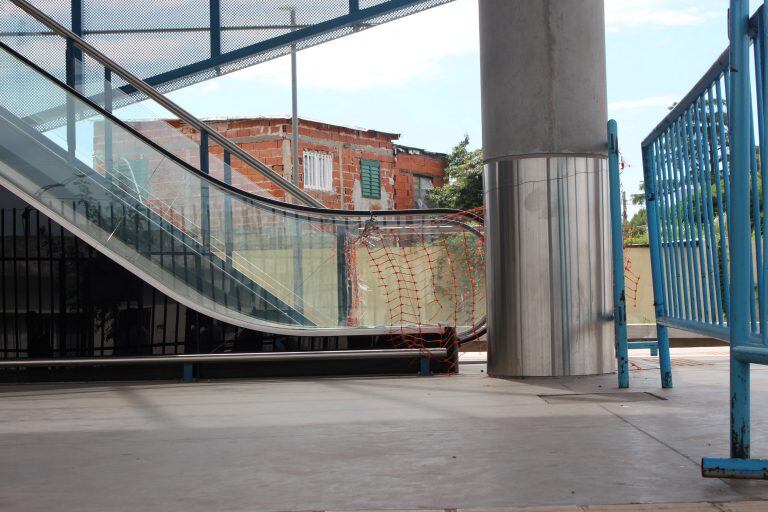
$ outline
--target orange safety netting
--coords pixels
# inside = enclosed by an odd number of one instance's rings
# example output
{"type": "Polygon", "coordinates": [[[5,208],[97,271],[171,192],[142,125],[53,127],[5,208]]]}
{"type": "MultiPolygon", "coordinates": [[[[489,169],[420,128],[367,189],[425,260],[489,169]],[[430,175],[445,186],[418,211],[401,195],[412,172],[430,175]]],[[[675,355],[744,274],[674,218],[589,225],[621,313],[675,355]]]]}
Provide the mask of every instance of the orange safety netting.
{"type": "MultiPolygon", "coordinates": [[[[485,317],[485,289],[484,272],[485,248],[483,239],[470,231],[456,228],[450,221],[466,222],[466,217],[457,215],[452,217],[435,217],[401,229],[370,222],[355,236],[349,237],[345,245],[348,279],[352,284],[352,301],[348,323],[355,324],[362,320],[361,315],[382,315],[375,319],[375,324],[388,326],[390,340],[395,347],[429,350],[436,347],[449,347],[448,365],[456,365],[456,334],[468,332],[485,317]]],[[[482,208],[470,212],[481,220],[483,212],[482,208]]],[[[478,222],[473,227],[481,232],[483,223],[478,222]]],[[[365,324],[371,324],[371,319],[367,318],[365,324]]]]}

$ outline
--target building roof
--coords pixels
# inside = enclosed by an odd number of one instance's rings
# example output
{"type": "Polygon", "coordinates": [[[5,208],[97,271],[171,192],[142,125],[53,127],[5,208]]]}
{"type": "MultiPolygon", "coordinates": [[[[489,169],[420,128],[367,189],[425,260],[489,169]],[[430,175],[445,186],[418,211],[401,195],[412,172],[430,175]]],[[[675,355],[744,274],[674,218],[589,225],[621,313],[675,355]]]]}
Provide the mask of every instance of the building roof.
{"type": "MultiPolygon", "coordinates": [[[[206,122],[234,121],[279,120],[291,121],[292,115],[252,115],[230,116],[223,116],[205,117],[201,119],[206,122]]],[[[303,117],[299,117],[299,122],[308,122],[318,124],[326,125],[339,128],[370,133],[375,133],[389,136],[392,140],[396,140],[400,138],[401,134],[397,133],[371,129],[363,127],[339,124],[303,117]]]]}
{"type": "Polygon", "coordinates": [[[419,148],[397,144],[394,144],[395,150],[396,152],[400,152],[410,154],[424,155],[436,158],[446,159],[448,155],[445,153],[438,152],[434,152],[419,148]]]}

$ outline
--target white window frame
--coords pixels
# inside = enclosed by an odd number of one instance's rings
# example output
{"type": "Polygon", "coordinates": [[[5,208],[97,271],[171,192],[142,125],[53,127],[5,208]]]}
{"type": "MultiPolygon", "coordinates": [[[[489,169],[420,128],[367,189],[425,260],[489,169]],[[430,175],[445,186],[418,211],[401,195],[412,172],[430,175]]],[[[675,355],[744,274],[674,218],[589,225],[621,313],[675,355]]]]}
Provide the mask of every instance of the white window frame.
{"type": "Polygon", "coordinates": [[[433,190],[435,189],[433,176],[413,173],[413,207],[419,209],[426,209],[430,207],[426,202],[427,200],[426,193],[423,191],[433,190]],[[421,187],[422,181],[430,183],[428,187],[421,187]],[[420,192],[424,192],[422,197],[418,196],[420,192]],[[423,200],[423,205],[418,203],[423,200]],[[419,184],[417,188],[417,183],[419,184]]]}
{"type": "Polygon", "coordinates": [[[329,192],[333,190],[333,154],[305,150],[303,153],[304,177],[304,189],[329,192]]]}

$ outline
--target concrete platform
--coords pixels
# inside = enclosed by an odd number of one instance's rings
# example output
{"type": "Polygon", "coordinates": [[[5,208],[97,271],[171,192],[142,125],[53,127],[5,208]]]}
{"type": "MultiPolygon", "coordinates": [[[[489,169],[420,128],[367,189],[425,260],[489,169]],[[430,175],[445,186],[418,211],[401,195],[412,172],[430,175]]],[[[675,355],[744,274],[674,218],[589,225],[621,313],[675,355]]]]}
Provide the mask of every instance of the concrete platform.
{"type": "MultiPolygon", "coordinates": [[[[130,510],[239,511],[262,510],[463,509],[562,506],[540,510],[768,510],[768,482],[711,480],[699,477],[700,457],[728,455],[728,368],[723,349],[711,348],[696,352],[674,351],[675,390],[660,390],[653,357],[634,357],[631,395],[554,400],[540,395],[617,393],[615,375],[559,379],[496,380],[485,377],[483,364],[466,364],[460,376],[424,378],[368,378],[225,381],[191,384],[163,383],[12,385],[0,387],[0,511],[76,510],[93,511],[130,510]],[[670,509],[659,506],[608,508],[595,505],[679,503],[670,509]]],[[[768,369],[756,367],[753,374],[753,455],[768,455],[768,369]]]]}

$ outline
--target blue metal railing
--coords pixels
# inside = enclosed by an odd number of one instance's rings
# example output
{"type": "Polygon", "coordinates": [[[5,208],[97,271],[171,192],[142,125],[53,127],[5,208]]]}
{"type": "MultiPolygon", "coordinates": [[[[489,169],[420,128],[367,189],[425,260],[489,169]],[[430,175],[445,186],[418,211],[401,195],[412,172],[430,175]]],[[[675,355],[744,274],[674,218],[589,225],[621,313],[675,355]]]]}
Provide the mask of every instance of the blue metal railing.
{"type": "MultiPolygon", "coordinates": [[[[615,120],[609,120],[608,127],[610,204],[612,240],[614,319],[618,375],[618,383],[620,388],[629,388],[629,361],[628,354],[630,349],[651,349],[651,355],[659,355],[662,388],[672,388],[672,378],[667,329],[664,325],[657,324],[657,340],[653,341],[633,342],[628,342],[627,328],[622,226],[618,135],[617,126],[615,120]]],[[[663,302],[655,297],[655,303],[658,311],[659,305],[663,306],[663,302]]],[[[652,244],[651,251],[657,250],[652,244]]],[[[654,280],[659,273],[654,273],[654,280]]],[[[658,287],[654,286],[654,292],[658,287]]]]}
{"type": "Polygon", "coordinates": [[[730,46],[686,96],[643,142],[642,147],[654,290],[659,336],[670,326],[728,341],[731,345],[731,457],[726,459],[705,458],[702,462],[702,474],[711,477],[768,478],[768,461],[750,459],[749,363],[768,364],[768,282],[765,277],[768,264],[768,227],[765,209],[768,205],[768,177],[760,170],[768,155],[768,135],[766,131],[768,82],[766,12],[763,5],[750,20],[747,0],[731,0],[729,23],[730,46]]]}

